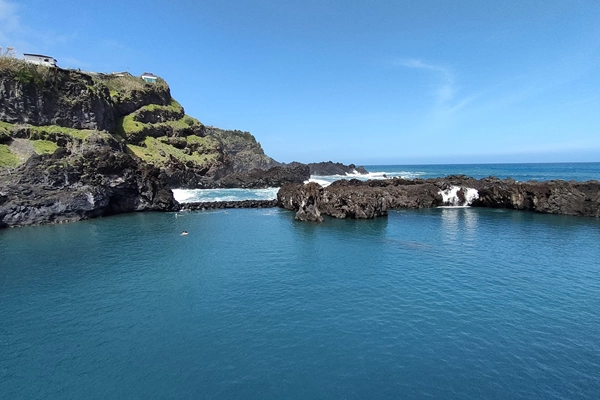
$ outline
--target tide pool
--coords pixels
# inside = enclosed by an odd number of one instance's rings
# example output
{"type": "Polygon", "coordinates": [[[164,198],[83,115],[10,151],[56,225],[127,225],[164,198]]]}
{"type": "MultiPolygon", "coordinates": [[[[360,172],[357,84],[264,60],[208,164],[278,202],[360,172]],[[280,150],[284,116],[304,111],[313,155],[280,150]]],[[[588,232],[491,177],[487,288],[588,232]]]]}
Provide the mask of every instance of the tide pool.
{"type": "Polygon", "coordinates": [[[294,222],[292,213],[277,209],[164,213],[141,213],[61,225],[0,230],[0,398],[10,399],[129,398],[189,399],[426,398],[595,399],[600,391],[600,225],[598,219],[554,216],[512,211],[462,208],[390,212],[389,217],[373,220],[327,220],[322,224],[294,222]]]}

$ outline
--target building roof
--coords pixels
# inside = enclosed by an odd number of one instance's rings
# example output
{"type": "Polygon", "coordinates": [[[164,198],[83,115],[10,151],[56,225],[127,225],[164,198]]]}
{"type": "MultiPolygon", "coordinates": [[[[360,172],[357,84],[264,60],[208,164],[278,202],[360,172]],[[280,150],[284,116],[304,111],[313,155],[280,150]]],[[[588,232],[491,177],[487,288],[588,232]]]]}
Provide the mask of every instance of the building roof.
{"type": "Polygon", "coordinates": [[[24,56],[30,56],[46,58],[50,58],[54,59],[53,57],[45,55],[36,54],[24,53],[24,56]]]}
{"type": "Polygon", "coordinates": [[[157,78],[159,77],[151,73],[145,72],[140,76],[145,77],[143,76],[148,77],[152,77],[157,78]]]}

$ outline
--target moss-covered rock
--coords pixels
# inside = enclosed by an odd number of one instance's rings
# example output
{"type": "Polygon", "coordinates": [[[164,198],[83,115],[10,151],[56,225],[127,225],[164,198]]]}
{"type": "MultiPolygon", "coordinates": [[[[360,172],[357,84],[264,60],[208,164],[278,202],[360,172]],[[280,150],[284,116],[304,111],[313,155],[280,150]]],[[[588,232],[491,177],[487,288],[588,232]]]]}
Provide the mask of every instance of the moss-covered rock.
{"type": "Polygon", "coordinates": [[[267,170],[276,166],[282,165],[265,154],[260,144],[253,135],[248,132],[237,130],[225,130],[214,127],[206,127],[205,134],[219,141],[225,154],[231,163],[233,172],[243,172],[258,169],[267,170]]]}
{"type": "MultiPolygon", "coordinates": [[[[108,146],[116,152],[126,153],[142,165],[151,165],[164,173],[172,187],[214,187],[220,185],[219,180],[229,174],[259,168],[264,170],[280,164],[265,155],[257,140],[248,132],[223,130],[213,127],[207,128],[197,119],[185,114],[184,108],[171,97],[169,87],[160,77],[156,83],[149,83],[128,74],[109,74],[91,73],[32,65],[18,60],[0,60],[0,143],[5,145],[0,155],[0,170],[16,166],[36,154],[51,154],[67,151],[71,154],[81,154],[93,148],[108,146]]],[[[54,163],[51,168],[59,168],[60,163],[54,163]]]]}

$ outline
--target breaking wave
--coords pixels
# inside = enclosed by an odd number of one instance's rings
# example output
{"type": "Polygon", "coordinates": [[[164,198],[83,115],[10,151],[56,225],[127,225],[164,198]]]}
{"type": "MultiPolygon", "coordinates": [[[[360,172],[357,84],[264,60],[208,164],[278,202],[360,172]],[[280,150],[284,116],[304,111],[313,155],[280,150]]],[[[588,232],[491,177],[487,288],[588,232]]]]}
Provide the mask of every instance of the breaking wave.
{"type": "Polygon", "coordinates": [[[180,203],[204,202],[225,201],[261,200],[271,200],[276,199],[279,188],[255,189],[247,189],[234,188],[230,189],[173,189],[174,198],[180,203]]]}
{"type": "Polygon", "coordinates": [[[458,186],[452,186],[451,188],[444,190],[440,190],[440,193],[443,199],[444,204],[445,205],[441,207],[469,207],[473,201],[479,198],[479,194],[477,190],[472,188],[466,188],[462,188],[458,186]],[[463,189],[464,200],[460,198],[458,194],[461,189],[463,189]]]}
{"type": "Polygon", "coordinates": [[[366,174],[359,174],[358,172],[342,175],[331,175],[325,176],[315,175],[311,175],[310,179],[304,183],[315,182],[319,184],[323,187],[329,186],[332,182],[343,179],[349,180],[350,179],[357,179],[363,181],[369,180],[384,179],[394,178],[394,177],[406,179],[414,179],[425,175],[425,172],[417,172],[400,171],[396,172],[373,172],[366,174]]]}

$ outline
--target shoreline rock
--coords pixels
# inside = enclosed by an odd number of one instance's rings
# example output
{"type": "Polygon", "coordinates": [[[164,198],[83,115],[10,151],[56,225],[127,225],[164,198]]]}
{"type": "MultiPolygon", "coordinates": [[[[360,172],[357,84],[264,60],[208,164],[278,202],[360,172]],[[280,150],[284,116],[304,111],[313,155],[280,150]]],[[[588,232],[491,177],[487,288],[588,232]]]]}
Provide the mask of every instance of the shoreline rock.
{"type": "Polygon", "coordinates": [[[158,168],[142,163],[123,152],[117,152],[109,145],[99,145],[87,149],[82,154],[73,154],[66,149],[60,148],[51,155],[34,155],[27,162],[11,172],[0,174],[0,228],[19,226],[69,222],[136,211],[176,211],[180,208],[167,184],[166,176],[158,168]]]}
{"type": "Polygon", "coordinates": [[[510,179],[502,180],[492,177],[479,180],[463,176],[451,176],[444,178],[407,180],[398,178],[382,180],[359,181],[355,179],[337,181],[324,188],[316,183],[310,183],[305,185],[289,184],[282,187],[277,194],[278,206],[296,212],[296,220],[323,222],[322,214],[337,218],[374,218],[387,215],[389,209],[412,209],[431,208],[440,206],[465,205],[468,200],[473,207],[502,208],[533,211],[543,213],[600,218],[600,181],[581,182],[556,180],[545,182],[516,182],[510,179]],[[476,189],[476,196],[467,199],[472,191],[476,189]],[[444,199],[446,193],[452,193],[452,199],[444,199]]]}
{"type": "Polygon", "coordinates": [[[181,204],[181,210],[203,210],[220,209],[243,208],[273,208],[277,207],[277,199],[272,200],[253,200],[231,201],[198,202],[181,204]]]}
{"type": "Polygon", "coordinates": [[[309,167],[303,164],[299,164],[294,166],[277,166],[267,170],[256,169],[246,172],[240,172],[227,175],[214,183],[214,187],[221,188],[260,188],[279,187],[288,183],[302,183],[310,178],[309,167]]]}

